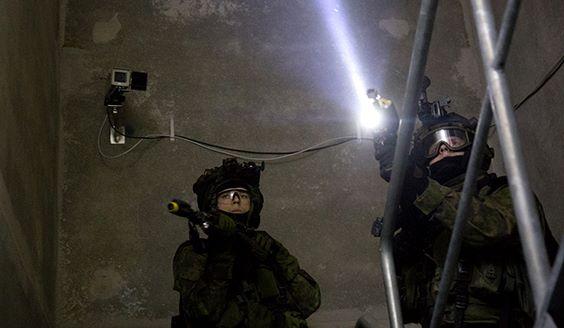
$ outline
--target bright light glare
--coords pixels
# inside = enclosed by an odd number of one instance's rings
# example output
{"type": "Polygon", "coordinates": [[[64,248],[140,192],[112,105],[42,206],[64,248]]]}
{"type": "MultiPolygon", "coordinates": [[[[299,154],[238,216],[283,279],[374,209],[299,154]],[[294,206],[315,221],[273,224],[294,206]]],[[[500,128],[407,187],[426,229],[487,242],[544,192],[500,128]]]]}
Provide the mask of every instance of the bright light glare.
{"type": "MultiPolygon", "coordinates": [[[[352,39],[349,33],[348,28],[345,22],[344,12],[341,8],[339,0],[317,0],[317,3],[321,10],[339,52],[342,61],[348,73],[349,79],[353,89],[354,93],[352,101],[352,105],[357,111],[359,117],[360,125],[364,126],[364,121],[370,121],[375,122],[376,116],[379,116],[373,106],[367,100],[366,91],[367,87],[360,70],[358,61],[355,54],[354,49],[350,41],[352,39]],[[366,119],[372,116],[374,119],[368,120],[366,119]]],[[[360,137],[360,131],[358,133],[360,137]]]]}
{"type": "Polygon", "coordinates": [[[375,129],[379,128],[382,122],[382,113],[378,110],[374,108],[369,108],[365,107],[361,109],[359,117],[360,123],[364,128],[371,129],[375,129]]]}

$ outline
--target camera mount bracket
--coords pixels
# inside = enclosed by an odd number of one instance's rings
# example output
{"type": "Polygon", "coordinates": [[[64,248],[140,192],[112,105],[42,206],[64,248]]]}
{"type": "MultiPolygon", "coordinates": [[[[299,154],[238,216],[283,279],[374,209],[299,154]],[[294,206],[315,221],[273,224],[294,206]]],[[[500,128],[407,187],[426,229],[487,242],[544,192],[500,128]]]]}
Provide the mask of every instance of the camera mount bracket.
{"type": "Polygon", "coordinates": [[[125,100],[125,93],[131,91],[136,90],[143,91],[147,90],[148,73],[143,72],[139,72],[118,68],[113,68],[110,77],[111,85],[109,90],[105,97],[104,104],[106,106],[108,118],[110,122],[109,137],[110,144],[125,144],[126,137],[125,134],[126,130],[122,118],[123,111],[120,109],[124,106],[125,100]]]}

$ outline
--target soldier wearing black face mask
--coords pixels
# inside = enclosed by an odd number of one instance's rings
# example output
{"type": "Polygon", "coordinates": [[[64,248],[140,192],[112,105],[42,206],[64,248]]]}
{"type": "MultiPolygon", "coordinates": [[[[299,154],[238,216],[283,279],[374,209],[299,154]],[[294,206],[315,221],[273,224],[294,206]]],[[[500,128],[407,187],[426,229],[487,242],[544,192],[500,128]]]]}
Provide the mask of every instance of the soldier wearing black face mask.
{"type": "MultiPolygon", "coordinates": [[[[464,178],[470,157],[470,151],[474,136],[477,122],[474,118],[469,120],[455,113],[446,113],[442,116],[425,123],[418,131],[415,136],[415,142],[413,156],[418,167],[428,170],[428,176],[442,185],[448,186],[459,182],[464,178]]],[[[492,149],[488,146],[481,166],[482,173],[486,173],[490,166],[494,154],[492,149]]]]}
{"type": "MultiPolygon", "coordinates": [[[[424,328],[429,326],[459,201],[468,164],[476,126],[476,119],[467,119],[455,113],[449,113],[437,103],[430,104],[422,97],[420,118],[422,125],[415,134],[406,180],[403,189],[397,228],[393,241],[395,262],[402,310],[405,323],[420,323],[424,328]]],[[[534,320],[534,306],[520,244],[510,191],[505,177],[499,177],[488,171],[493,155],[493,150],[487,147],[482,164],[465,231],[457,275],[451,288],[440,327],[532,327],[534,320]]],[[[382,179],[390,181],[396,136],[394,128],[380,131],[374,135],[375,157],[379,162],[382,179]]],[[[554,256],[557,245],[547,225],[541,205],[537,202],[539,214],[550,256],[554,256]]]]}

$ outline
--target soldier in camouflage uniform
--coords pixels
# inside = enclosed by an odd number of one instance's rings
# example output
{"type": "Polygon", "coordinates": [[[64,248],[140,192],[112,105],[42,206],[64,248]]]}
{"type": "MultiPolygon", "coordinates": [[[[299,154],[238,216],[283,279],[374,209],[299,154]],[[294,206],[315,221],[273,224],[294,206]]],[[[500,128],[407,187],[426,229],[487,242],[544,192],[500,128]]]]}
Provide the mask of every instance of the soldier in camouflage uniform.
{"type": "MultiPolygon", "coordinates": [[[[404,323],[420,323],[424,328],[429,326],[457,210],[476,126],[476,119],[469,120],[454,113],[448,113],[444,110],[432,114],[420,115],[423,125],[416,133],[405,184],[403,190],[397,229],[393,239],[394,253],[404,323]]],[[[440,327],[532,327],[534,318],[534,306],[523,257],[507,179],[488,172],[494,150],[488,147],[485,155],[463,238],[463,243],[456,278],[451,288],[440,327]]],[[[380,174],[386,181],[390,180],[397,127],[397,115],[393,106],[388,115],[389,127],[375,134],[375,157],[380,162],[380,174]]],[[[548,228],[541,205],[537,202],[540,217],[550,255],[554,256],[557,246],[548,228]]]]}
{"type": "Polygon", "coordinates": [[[278,327],[298,328],[307,327],[306,318],[320,307],[320,291],[316,281],[299,266],[298,261],[283,245],[264,231],[258,230],[263,199],[259,186],[261,168],[252,163],[239,163],[234,159],[226,159],[221,166],[206,170],[193,187],[198,199],[199,210],[208,214],[212,225],[207,231],[208,239],[200,239],[193,234],[191,240],[181,245],[175,255],[173,263],[174,277],[174,289],[180,293],[180,315],[173,319],[173,327],[278,327]]]}

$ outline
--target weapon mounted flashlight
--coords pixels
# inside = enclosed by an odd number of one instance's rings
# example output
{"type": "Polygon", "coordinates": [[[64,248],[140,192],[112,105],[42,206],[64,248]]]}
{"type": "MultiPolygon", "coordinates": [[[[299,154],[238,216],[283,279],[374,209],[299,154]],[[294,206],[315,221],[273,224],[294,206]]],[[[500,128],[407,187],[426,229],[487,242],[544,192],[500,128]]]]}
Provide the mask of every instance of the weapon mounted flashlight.
{"type": "Polygon", "coordinates": [[[388,99],[383,97],[374,89],[367,89],[367,96],[371,105],[363,109],[361,113],[361,124],[366,128],[373,130],[377,130],[383,128],[382,124],[384,123],[385,111],[389,109],[392,104],[392,101],[388,99]]]}
{"type": "Polygon", "coordinates": [[[190,204],[184,201],[176,199],[174,199],[168,203],[167,206],[169,213],[182,217],[186,218],[196,225],[201,225],[205,229],[209,228],[210,225],[205,216],[200,212],[196,211],[191,208],[190,204]]]}

